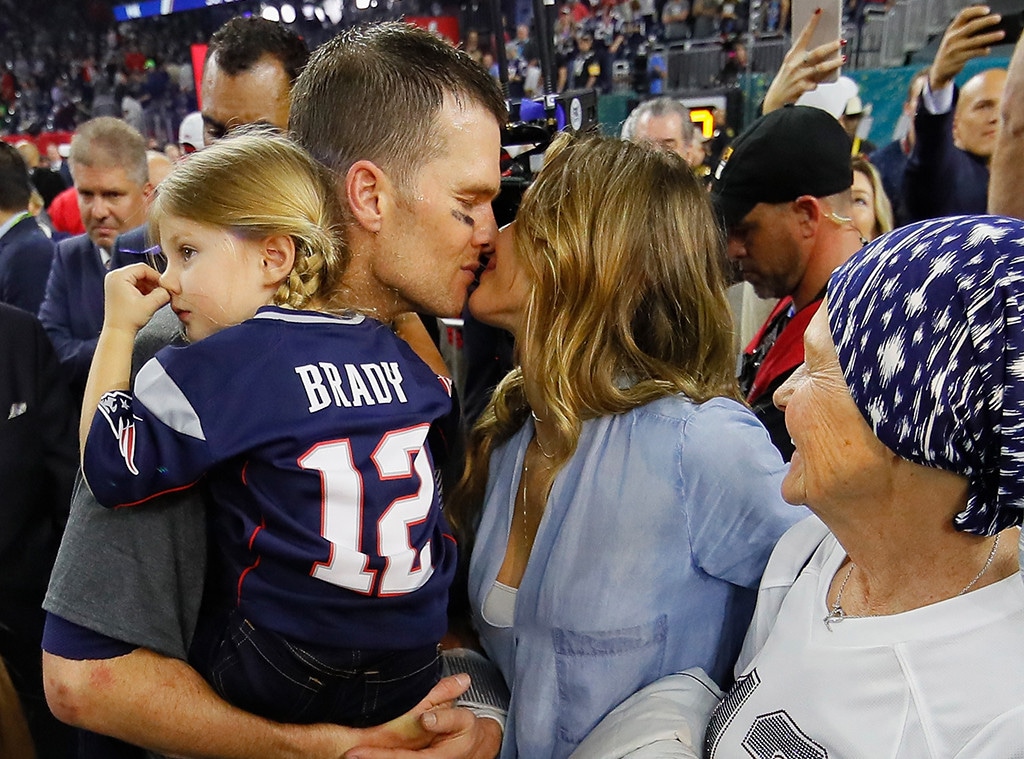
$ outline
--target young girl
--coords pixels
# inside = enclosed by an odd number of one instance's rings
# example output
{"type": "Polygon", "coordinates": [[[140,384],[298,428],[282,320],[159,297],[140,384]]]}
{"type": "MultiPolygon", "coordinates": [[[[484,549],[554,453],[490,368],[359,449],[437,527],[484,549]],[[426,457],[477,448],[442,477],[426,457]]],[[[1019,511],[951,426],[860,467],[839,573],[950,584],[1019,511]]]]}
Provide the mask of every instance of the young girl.
{"type": "Polygon", "coordinates": [[[196,664],[227,701],[278,721],[374,725],[408,711],[440,677],[437,643],[445,631],[447,594],[454,567],[455,547],[441,513],[426,437],[432,423],[450,410],[450,382],[436,374],[388,327],[365,316],[343,311],[334,301],[346,260],[334,234],[333,188],[320,167],[286,138],[263,133],[231,137],[192,156],[163,181],[148,220],[168,262],[162,275],[143,263],[110,272],[105,282],[105,319],[88,381],[82,422],[83,470],[97,501],[108,507],[136,506],[157,495],[200,483],[212,499],[213,576],[215,607],[199,623],[213,643],[196,664]],[[192,345],[165,349],[142,368],[128,393],[134,333],[168,300],[192,345]]]}

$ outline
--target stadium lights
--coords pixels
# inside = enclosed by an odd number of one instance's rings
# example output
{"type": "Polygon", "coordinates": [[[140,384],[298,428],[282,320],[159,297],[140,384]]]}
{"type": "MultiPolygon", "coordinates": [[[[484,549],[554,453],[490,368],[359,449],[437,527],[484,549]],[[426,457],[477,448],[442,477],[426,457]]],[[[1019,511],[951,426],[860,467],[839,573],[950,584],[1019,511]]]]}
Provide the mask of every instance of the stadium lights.
{"type": "Polygon", "coordinates": [[[278,8],[268,5],[264,5],[261,11],[261,17],[269,21],[278,22],[282,19],[278,8]]]}
{"type": "Polygon", "coordinates": [[[322,5],[327,16],[334,25],[340,24],[343,14],[343,7],[342,0],[324,0],[322,5]]]}
{"type": "Polygon", "coordinates": [[[282,3],[280,10],[280,17],[282,22],[288,24],[295,22],[296,18],[296,13],[294,7],[288,3],[282,3]]]}

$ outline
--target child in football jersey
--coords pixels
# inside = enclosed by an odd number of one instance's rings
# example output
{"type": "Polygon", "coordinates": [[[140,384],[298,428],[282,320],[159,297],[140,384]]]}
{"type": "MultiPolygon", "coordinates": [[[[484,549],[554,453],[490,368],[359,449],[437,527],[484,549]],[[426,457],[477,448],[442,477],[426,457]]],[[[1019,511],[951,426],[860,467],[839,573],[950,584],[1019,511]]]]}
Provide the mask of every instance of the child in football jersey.
{"type": "Polygon", "coordinates": [[[427,437],[431,424],[451,409],[450,381],[432,371],[392,329],[368,316],[345,310],[336,292],[347,259],[335,236],[334,190],[323,169],[287,138],[264,133],[230,137],[190,157],[162,182],[148,221],[167,261],[164,273],[141,263],[111,272],[105,282],[105,319],[88,381],[81,431],[84,476],[99,502],[108,507],[142,507],[153,496],[198,484],[211,498],[213,608],[199,621],[205,645],[194,648],[199,668],[225,699],[246,710],[280,721],[374,725],[402,714],[419,702],[440,677],[437,644],[446,629],[446,604],[455,564],[455,546],[441,512],[427,437]],[[131,353],[136,332],[168,301],[180,320],[191,345],[163,349],[140,370],[129,393],[131,353]]]}

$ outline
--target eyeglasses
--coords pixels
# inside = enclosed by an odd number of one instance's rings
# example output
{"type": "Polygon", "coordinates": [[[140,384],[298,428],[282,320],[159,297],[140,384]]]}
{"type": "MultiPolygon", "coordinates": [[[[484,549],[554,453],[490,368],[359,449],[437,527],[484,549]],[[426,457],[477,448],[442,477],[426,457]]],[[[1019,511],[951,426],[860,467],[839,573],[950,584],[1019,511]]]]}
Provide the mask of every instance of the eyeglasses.
{"type": "Polygon", "coordinates": [[[167,260],[158,244],[140,251],[128,249],[119,249],[118,253],[131,257],[133,257],[144,262],[157,271],[163,273],[167,267],[167,260]]]}

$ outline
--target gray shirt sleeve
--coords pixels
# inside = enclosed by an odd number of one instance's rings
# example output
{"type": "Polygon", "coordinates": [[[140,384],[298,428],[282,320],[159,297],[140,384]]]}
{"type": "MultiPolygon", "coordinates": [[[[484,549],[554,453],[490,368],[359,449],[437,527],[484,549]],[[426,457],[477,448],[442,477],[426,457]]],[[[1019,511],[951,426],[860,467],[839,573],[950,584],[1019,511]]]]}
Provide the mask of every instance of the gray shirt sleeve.
{"type": "MultiPolygon", "coordinates": [[[[45,610],[103,635],[168,656],[185,659],[194,631],[202,597],[206,568],[206,529],[204,504],[200,492],[194,489],[166,495],[134,509],[107,510],[99,506],[79,473],[72,499],[71,512],[43,605],[45,610]]],[[[159,349],[177,339],[181,332],[174,314],[165,307],[137,337],[132,366],[139,367],[159,349]]]]}

